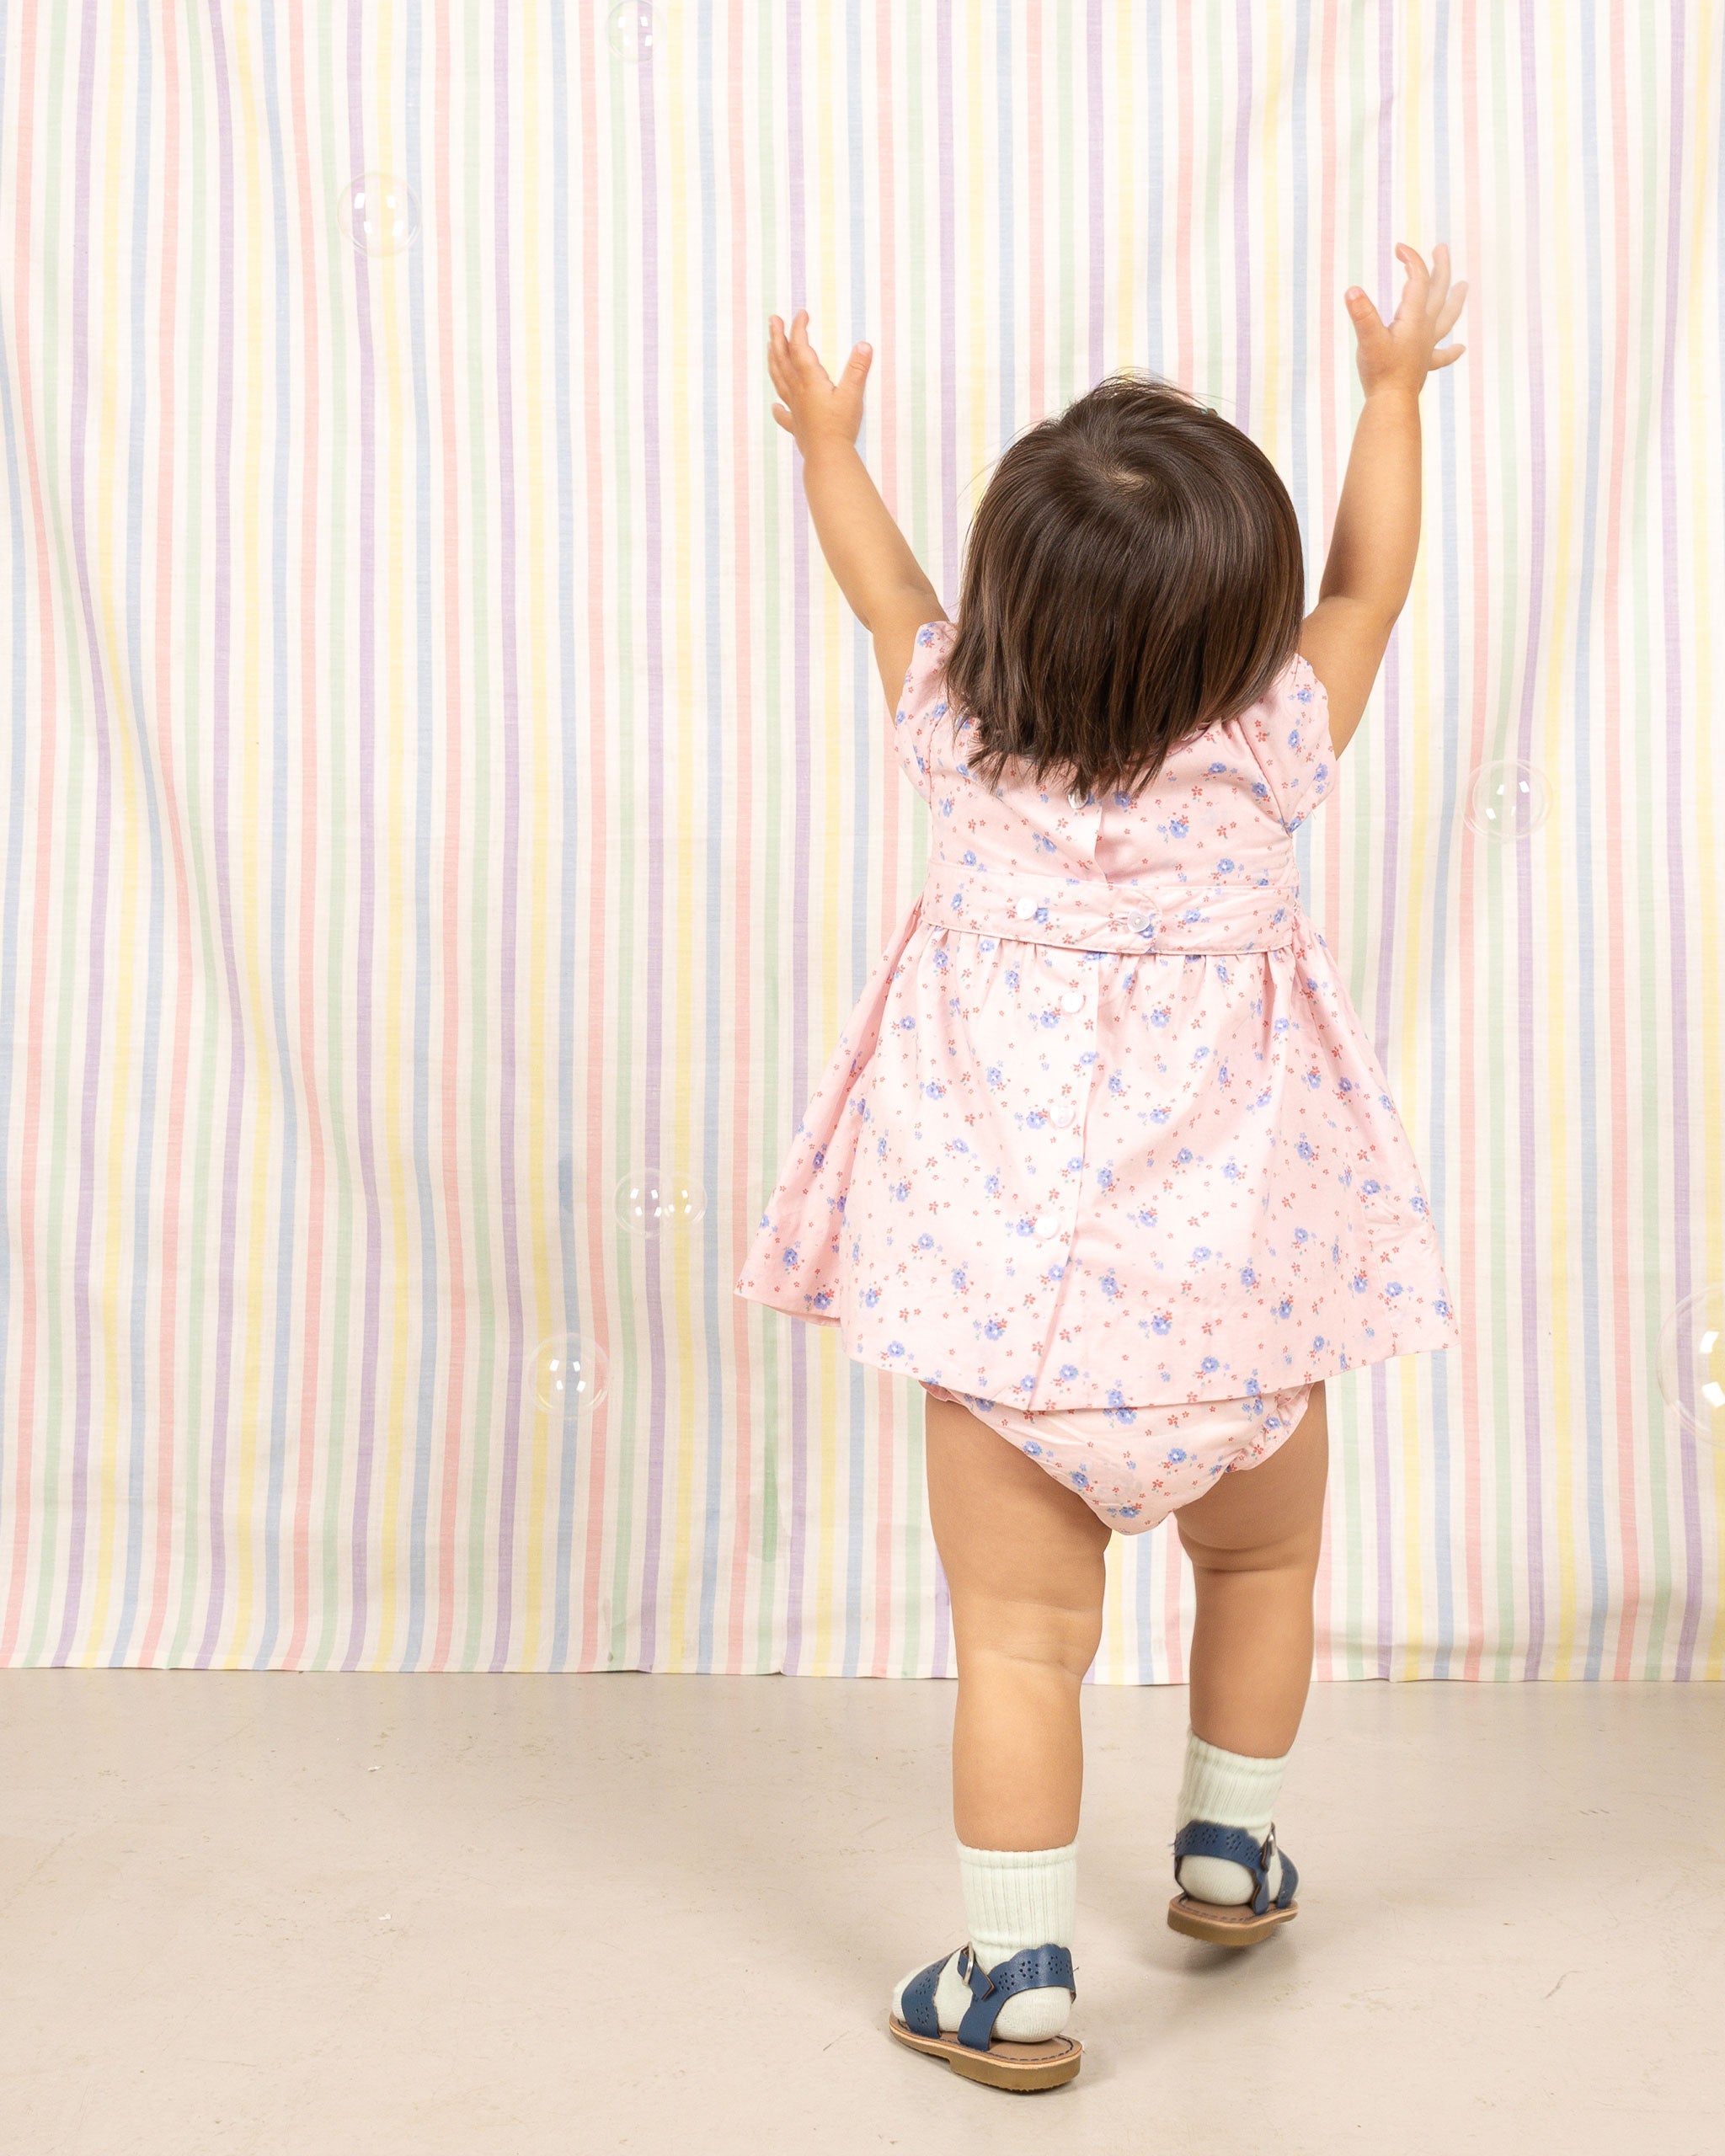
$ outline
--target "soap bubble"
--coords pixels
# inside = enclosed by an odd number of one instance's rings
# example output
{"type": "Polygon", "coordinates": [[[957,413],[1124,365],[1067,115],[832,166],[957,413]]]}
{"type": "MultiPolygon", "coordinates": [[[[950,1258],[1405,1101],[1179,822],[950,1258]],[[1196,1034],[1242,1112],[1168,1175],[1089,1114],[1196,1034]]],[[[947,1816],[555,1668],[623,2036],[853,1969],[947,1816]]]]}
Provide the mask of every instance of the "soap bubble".
{"type": "Polygon", "coordinates": [[[1668,1318],[1660,1333],[1656,1368],[1661,1392],[1686,1432],[1698,1441],[1725,1447],[1725,1283],[1707,1285],[1678,1305],[1668,1318]]]}
{"type": "Polygon", "coordinates": [[[566,1331],[550,1334],[532,1352],[529,1364],[529,1378],[534,1398],[542,1411],[558,1419],[570,1420],[596,1406],[605,1396],[608,1381],[608,1360],[603,1348],[578,1334],[566,1331]]]}
{"type": "Polygon", "coordinates": [[[607,22],[607,39],[613,54],[626,61],[638,62],[649,57],[656,39],[653,8],[644,0],[622,0],[611,9],[607,22]]]}
{"type": "Polygon", "coordinates": [[[704,1215],[707,1195],[697,1179],[676,1171],[649,1168],[631,1172],[618,1183],[615,1197],[615,1211],[621,1225],[635,1235],[652,1241],[683,1230],[704,1215]]]}
{"type": "Polygon", "coordinates": [[[412,245],[419,232],[419,207],[414,194],[403,180],[385,172],[366,172],[343,191],[339,207],[339,219],[343,233],[359,251],[372,256],[396,255],[412,245]]]}
{"type": "Polygon", "coordinates": [[[1465,817],[1468,825],[1487,837],[1507,844],[1525,838],[1545,822],[1551,808],[1551,790],[1543,774],[1534,766],[1518,760],[1502,760],[1483,766],[1472,775],[1465,817]]]}

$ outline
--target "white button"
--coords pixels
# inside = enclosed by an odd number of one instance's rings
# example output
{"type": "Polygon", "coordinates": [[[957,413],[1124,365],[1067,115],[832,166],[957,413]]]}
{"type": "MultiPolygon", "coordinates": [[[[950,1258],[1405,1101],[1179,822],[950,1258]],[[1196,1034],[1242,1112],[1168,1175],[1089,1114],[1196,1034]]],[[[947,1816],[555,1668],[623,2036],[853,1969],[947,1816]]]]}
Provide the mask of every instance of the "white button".
{"type": "Polygon", "coordinates": [[[1081,810],[1085,807],[1087,796],[1076,792],[1071,792],[1068,796],[1070,804],[1074,810],[1081,810]]]}
{"type": "Polygon", "coordinates": [[[1026,921],[1033,918],[1038,910],[1039,902],[1033,895],[1025,894],[1017,898],[1014,902],[1013,911],[1015,917],[1022,921],[1026,921]]]}
{"type": "Polygon", "coordinates": [[[1035,1232],[1039,1237],[1046,1238],[1058,1234],[1060,1225],[1057,1216],[1052,1214],[1045,1214],[1038,1217],[1034,1224],[1035,1232]]]}
{"type": "Polygon", "coordinates": [[[1075,1119],[1076,1110],[1071,1103],[1061,1103],[1052,1111],[1050,1119],[1056,1127],[1063,1129],[1069,1127],[1075,1119]]]}
{"type": "Polygon", "coordinates": [[[1128,917],[1128,926],[1134,933],[1143,934],[1151,931],[1155,926],[1156,917],[1154,912],[1138,910],[1131,913],[1128,917]]]}
{"type": "Polygon", "coordinates": [[[1067,1013],[1076,1013],[1084,1008],[1085,998],[1082,991],[1075,988],[1066,991],[1060,997],[1060,1007],[1067,1013]]]}

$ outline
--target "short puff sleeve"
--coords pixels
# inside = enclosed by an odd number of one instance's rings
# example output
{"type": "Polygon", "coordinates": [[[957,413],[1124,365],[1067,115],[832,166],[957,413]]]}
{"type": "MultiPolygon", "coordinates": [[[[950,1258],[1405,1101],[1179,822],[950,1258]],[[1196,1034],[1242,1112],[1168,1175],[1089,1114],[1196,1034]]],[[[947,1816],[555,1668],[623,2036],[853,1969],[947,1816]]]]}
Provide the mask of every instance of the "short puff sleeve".
{"type": "Polygon", "coordinates": [[[1306,820],[1327,792],[1335,776],[1336,756],[1330,733],[1327,691],[1304,655],[1297,652],[1263,698],[1242,715],[1247,740],[1268,782],[1272,806],[1286,830],[1292,831],[1306,820]]]}
{"type": "Polygon", "coordinates": [[[949,710],[943,687],[943,666],[954,635],[956,626],[948,620],[921,625],[916,631],[913,653],[893,718],[893,741],[900,766],[924,800],[932,802],[933,786],[932,762],[934,733],[949,710]]]}

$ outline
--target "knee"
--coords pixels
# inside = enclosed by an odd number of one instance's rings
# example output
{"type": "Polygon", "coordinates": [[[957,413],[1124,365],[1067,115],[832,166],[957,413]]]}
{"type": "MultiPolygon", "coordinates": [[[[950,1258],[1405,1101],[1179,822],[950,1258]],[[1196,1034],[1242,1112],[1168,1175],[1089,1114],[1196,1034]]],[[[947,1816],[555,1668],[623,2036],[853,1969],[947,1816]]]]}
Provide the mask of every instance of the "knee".
{"type": "Polygon", "coordinates": [[[1017,1598],[976,1599],[962,1607],[955,1598],[953,1604],[954,1637],[961,1657],[985,1657],[1065,1675],[1074,1681],[1082,1680],[1100,1646],[1103,1621],[1102,1594],[1099,1589],[1092,1603],[1052,1603],[1017,1598]]]}
{"type": "Polygon", "coordinates": [[[1275,1539],[1247,1545],[1236,1545],[1206,1540],[1201,1533],[1179,1521],[1176,1522],[1184,1550],[1195,1572],[1230,1574],[1254,1573],[1296,1574],[1316,1577],[1322,1547],[1322,1519],[1303,1524],[1275,1539]]]}

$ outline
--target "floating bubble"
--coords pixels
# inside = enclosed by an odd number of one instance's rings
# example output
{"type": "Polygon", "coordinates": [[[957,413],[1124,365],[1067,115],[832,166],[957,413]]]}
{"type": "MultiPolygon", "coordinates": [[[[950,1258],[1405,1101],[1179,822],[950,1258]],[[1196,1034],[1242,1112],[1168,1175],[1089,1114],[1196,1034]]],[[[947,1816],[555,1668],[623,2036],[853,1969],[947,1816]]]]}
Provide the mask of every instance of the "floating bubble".
{"type": "Polygon", "coordinates": [[[1661,1392],[1686,1432],[1700,1442],[1725,1448],[1725,1283],[1708,1284],[1678,1305],[1662,1326],[1656,1368],[1661,1392]]]}
{"type": "Polygon", "coordinates": [[[1551,810],[1551,790],[1543,774],[1534,766],[1514,760],[1493,762],[1481,767],[1472,775],[1465,817],[1468,825],[1489,838],[1506,844],[1525,838],[1545,822],[1551,810]]]}
{"type": "Polygon", "coordinates": [[[621,1225],[633,1234],[652,1241],[685,1229],[705,1214],[706,1194],[697,1180],[680,1172],[650,1168],[631,1172],[617,1186],[614,1210],[621,1225]]]}
{"type": "Polygon", "coordinates": [[[627,61],[638,63],[648,58],[656,40],[653,8],[644,0],[622,0],[611,8],[607,21],[607,39],[613,54],[627,61]]]}
{"type": "Polygon", "coordinates": [[[419,232],[419,207],[414,194],[403,180],[385,172],[366,172],[343,191],[339,207],[339,221],[344,233],[358,251],[374,256],[398,254],[413,244],[419,232]]]}
{"type": "Polygon", "coordinates": [[[543,1339],[532,1352],[528,1366],[532,1396],[542,1411],[557,1418],[571,1420],[596,1406],[605,1396],[608,1381],[608,1360],[603,1348],[576,1333],[558,1331],[543,1339]]]}

